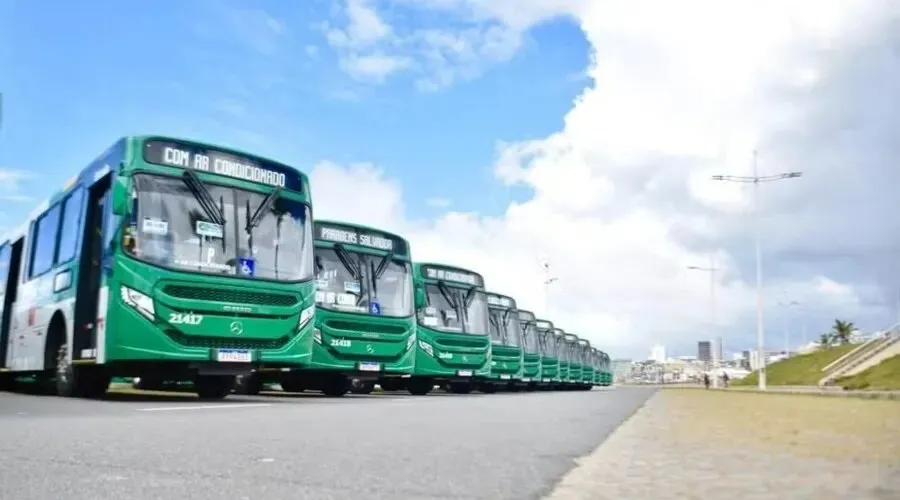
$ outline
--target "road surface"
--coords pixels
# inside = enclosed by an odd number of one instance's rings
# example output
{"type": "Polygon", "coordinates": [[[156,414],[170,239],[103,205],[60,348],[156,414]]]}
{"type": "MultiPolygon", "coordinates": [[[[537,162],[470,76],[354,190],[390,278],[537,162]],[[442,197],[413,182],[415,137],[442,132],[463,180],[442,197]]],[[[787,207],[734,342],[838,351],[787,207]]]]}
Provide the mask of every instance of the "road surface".
{"type": "Polygon", "coordinates": [[[656,390],[643,388],[616,388],[584,392],[408,396],[388,394],[327,399],[317,395],[230,397],[225,402],[209,403],[183,397],[159,398],[120,396],[115,400],[95,401],[0,393],[0,497],[21,500],[63,498],[74,500],[191,498],[196,499],[400,499],[511,499],[542,498],[574,464],[574,459],[591,452],[656,390]]]}

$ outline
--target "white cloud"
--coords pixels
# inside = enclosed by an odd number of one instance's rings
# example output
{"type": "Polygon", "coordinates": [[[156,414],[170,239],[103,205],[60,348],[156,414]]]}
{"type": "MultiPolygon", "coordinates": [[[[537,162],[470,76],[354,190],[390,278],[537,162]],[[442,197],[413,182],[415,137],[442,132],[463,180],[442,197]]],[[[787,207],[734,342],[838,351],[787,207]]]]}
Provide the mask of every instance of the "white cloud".
{"type": "Polygon", "coordinates": [[[426,200],[426,204],[432,207],[445,209],[449,207],[452,203],[450,199],[441,197],[434,197],[426,200]]]}
{"type": "MultiPolygon", "coordinates": [[[[313,172],[319,214],[378,225],[410,236],[415,258],[443,261],[472,268],[484,274],[489,288],[515,296],[520,304],[615,352],[641,355],[656,338],[668,344],[686,343],[709,337],[709,277],[686,269],[687,265],[703,265],[712,251],[721,270],[716,290],[720,322],[737,345],[752,339],[754,301],[750,223],[743,213],[749,206],[749,190],[742,186],[711,183],[711,173],[749,174],[752,148],[776,142],[786,128],[809,129],[811,113],[795,106],[796,92],[808,93],[829,79],[837,52],[872,33],[894,8],[885,3],[799,0],[726,2],[709,1],[535,1],[421,0],[416,3],[449,10],[465,8],[482,22],[492,22],[523,31],[547,18],[563,14],[576,16],[593,50],[592,80],[566,116],[563,129],[544,139],[501,145],[494,170],[500,182],[531,187],[533,198],[510,206],[498,217],[450,212],[432,222],[405,218],[400,188],[371,166],[344,168],[329,163],[313,172]],[[549,309],[545,305],[540,261],[548,258],[559,281],[551,285],[549,309]],[[347,186],[364,189],[366,198],[379,201],[378,205],[361,203],[347,186]]],[[[768,276],[768,303],[784,287],[811,309],[840,302],[843,313],[861,313],[871,284],[851,284],[851,277],[823,275],[821,269],[800,275],[768,276]]],[[[801,190],[802,179],[792,186],[771,184],[763,188],[769,209],[786,200],[784,190],[801,190]]],[[[785,156],[771,152],[764,173],[790,166],[777,163],[785,156]]],[[[804,196],[803,203],[828,208],[830,199],[804,196]]],[[[447,37],[444,44],[465,55],[465,45],[447,37]]],[[[829,222],[808,220],[814,233],[829,222]]],[[[828,310],[822,318],[827,325],[838,311],[828,310]]],[[[793,152],[801,157],[813,149],[793,152]]]]}
{"type": "Polygon", "coordinates": [[[32,201],[32,197],[26,195],[22,192],[22,182],[33,178],[30,174],[24,171],[0,167],[0,201],[11,202],[27,202],[32,201]]]}

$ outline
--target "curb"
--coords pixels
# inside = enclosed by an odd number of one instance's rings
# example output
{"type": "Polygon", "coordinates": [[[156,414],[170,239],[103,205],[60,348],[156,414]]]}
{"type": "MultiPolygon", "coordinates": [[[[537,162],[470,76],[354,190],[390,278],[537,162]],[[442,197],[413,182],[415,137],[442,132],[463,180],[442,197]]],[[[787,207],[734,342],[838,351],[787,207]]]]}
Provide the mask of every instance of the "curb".
{"type": "Polygon", "coordinates": [[[754,388],[733,387],[731,388],[714,388],[706,389],[702,387],[682,387],[670,387],[672,389],[733,392],[763,394],[776,394],[850,398],[884,400],[900,400],[900,391],[873,391],[830,389],[824,389],[813,386],[807,389],[793,389],[769,388],[764,391],[754,388]]]}

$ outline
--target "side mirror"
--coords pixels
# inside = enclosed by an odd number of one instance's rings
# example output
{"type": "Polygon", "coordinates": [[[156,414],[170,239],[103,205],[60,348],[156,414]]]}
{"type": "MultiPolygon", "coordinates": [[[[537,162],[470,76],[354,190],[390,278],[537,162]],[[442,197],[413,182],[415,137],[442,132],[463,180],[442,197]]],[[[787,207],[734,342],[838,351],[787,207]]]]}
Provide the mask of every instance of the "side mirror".
{"type": "Polygon", "coordinates": [[[131,203],[131,193],[130,178],[124,177],[116,177],[111,188],[112,210],[115,215],[122,216],[128,215],[131,203]]]}
{"type": "Polygon", "coordinates": [[[414,291],[414,295],[415,307],[417,310],[426,307],[426,299],[424,289],[420,287],[416,287],[414,291]]]}

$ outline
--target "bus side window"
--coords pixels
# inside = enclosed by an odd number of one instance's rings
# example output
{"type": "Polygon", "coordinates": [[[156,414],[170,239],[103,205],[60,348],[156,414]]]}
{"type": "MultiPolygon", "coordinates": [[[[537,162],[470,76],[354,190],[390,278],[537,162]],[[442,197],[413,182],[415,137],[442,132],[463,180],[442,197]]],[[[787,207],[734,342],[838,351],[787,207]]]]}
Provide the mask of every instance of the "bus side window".
{"type": "Polygon", "coordinates": [[[28,278],[31,279],[43,274],[53,268],[59,230],[60,214],[61,208],[60,204],[56,204],[41,216],[33,226],[32,233],[32,240],[29,271],[28,278]]]}
{"type": "Polygon", "coordinates": [[[77,255],[78,251],[77,243],[82,227],[82,217],[84,201],[84,189],[79,187],[70,194],[63,203],[62,224],[60,232],[58,254],[56,260],[56,264],[65,263],[69,261],[77,255]]]}

